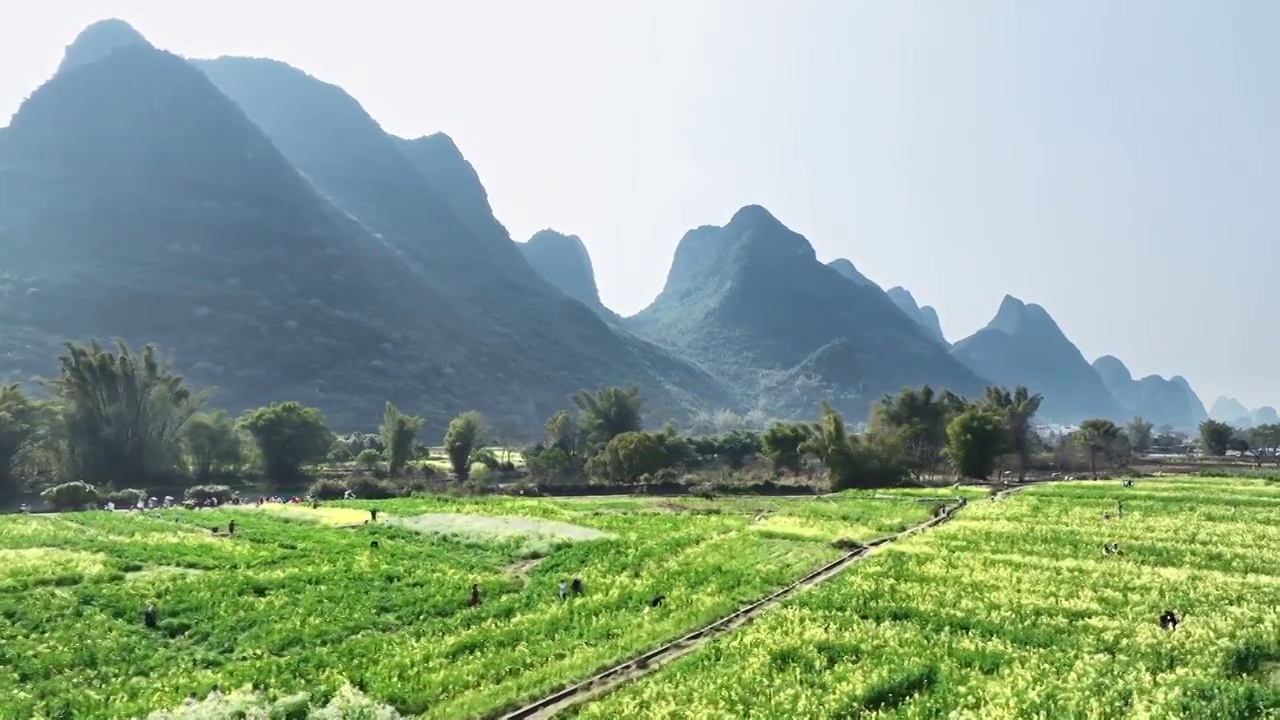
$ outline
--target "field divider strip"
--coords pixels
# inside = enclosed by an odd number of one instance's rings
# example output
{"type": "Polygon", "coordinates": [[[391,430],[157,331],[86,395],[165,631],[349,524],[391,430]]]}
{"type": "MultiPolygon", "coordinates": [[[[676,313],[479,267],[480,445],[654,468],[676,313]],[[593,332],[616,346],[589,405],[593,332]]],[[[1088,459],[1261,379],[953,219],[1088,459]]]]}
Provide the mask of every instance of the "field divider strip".
{"type": "MultiPolygon", "coordinates": [[[[811,572],[799,579],[695,631],[607,668],[585,680],[552,693],[541,699],[500,716],[504,720],[524,720],[532,718],[548,718],[581,703],[604,695],[625,683],[656,670],[663,665],[694,650],[714,638],[747,624],[766,609],[798,591],[825,582],[867,555],[876,548],[938,526],[950,520],[964,504],[950,504],[941,513],[896,533],[874,539],[811,572]]],[[[995,493],[995,498],[1001,498],[1038,482],[1030,481],[995,493]]]]}

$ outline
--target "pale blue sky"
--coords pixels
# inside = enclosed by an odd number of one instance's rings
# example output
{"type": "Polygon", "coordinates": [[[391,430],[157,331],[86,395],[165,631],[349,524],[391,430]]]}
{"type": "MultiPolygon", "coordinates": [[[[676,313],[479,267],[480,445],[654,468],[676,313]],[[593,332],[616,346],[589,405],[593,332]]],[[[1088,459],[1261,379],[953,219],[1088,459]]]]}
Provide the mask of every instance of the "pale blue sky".
{"type": "Polygon", "coordinates": [[[545,226],[581,235],[592,253],[604,301],[626,315],[641,309],[660,291],[677,240],[691,226],[724,222],[743,204],[760,203],[811,240],[824,260],[844,255],[882,286],[901,284],[939,311],[948,338],[955,340],[986,324],[1005,292],[1045,305],[1089,359],[1110,352],[1136,373],[1185,374],[1208,405],[1219,394],[1235,395],[1249,406],[1280,402],[1279,340],[1266,307],[1277,262],[1280,103],[1275,72],[1280,55],[1280,3],[1095,0],[1049,3],[1002,0],[860,2],[856,0],[587,0],[321,3],[292,1],[50,0],[0,12],[0,116],[6,116],[56,68],[62,49],[83,26],[103,17],[122,17],[159,46],[187,56],[254,55],[281,59],[348,90],[391,132],[411,136],[444,129],[478,168],[499,217],[520,241],[545,226]]]}

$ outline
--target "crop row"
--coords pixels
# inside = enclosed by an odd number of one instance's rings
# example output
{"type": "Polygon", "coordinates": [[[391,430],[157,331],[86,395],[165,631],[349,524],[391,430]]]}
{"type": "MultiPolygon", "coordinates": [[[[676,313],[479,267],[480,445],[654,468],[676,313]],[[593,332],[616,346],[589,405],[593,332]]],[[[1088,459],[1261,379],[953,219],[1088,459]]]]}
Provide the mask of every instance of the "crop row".
{"type": "Polygon", "coordinates": [[[1132,489],[1111,482],[1038,487],[1000,502],[978,502],[949,525],[880,551],[856,569],[773,610],[754,624],[580,710],[582,718],[668,718],[683,717],[1106,718],[1117,717],[1216,718],[1268,717],[1280,703],[1280,486],[1238,481],[1142,481],[1132,489]],[[1174,631],[1160,629],[1158,617],[1171,609],[1183,620],[1174,631]],[[1103,554],[1103,546],[1118,542],[1120,554],[1103,554]]]}
{"type": "Polygon", "coordinates": [[[380,521],[346,528],[305,520],[308,508],[293,506],[288,513],[235,509],[0,517],[0,717],[134,717],[179,704],[186,695],[253,684],[276,696],[309,690],[322,700],[347,683],[407,714],[454,718],[486,715],[528,700],[714,619],[837,556],[834,539],[864,540],[900,529],[928,516],[931,503],[848,494],[832,500],[643,500],[405,499],[320,508],[317,519],[354,521],[376,505],[380,521]],[[410,519],[427,513],[502,516],[570,523],[606,534],[602,539],[573,542],[549,536],[494,536],[477,533],[424,534],[410,519]],[[581,575],[586,593],[565,603],[556,599],[559,581],[581,575]],[[158,609],[159,628],[144,628],[140,611],[150,602],[158,609]],[[472,582],[481,586],[482,605],[467,607],[472,582]],[[648,601],[661,593],[667,600],[655,609],[648,601]],[[234,536],[224,535],[231,520],[238,524],[234,536]]]}

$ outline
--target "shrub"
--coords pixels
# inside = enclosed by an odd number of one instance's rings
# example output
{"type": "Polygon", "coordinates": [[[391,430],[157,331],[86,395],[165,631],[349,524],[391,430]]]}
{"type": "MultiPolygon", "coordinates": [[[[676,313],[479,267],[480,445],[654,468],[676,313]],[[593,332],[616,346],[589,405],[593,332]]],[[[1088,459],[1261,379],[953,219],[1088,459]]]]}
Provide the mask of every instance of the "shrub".
{"type": "Polygon", "coordinates": [[[345,488],[351,490],[359,499],[383,499],[395,497],[399,494],[398,489],[395,485],[389,482],[368,477],[352,477],[347,480],[345,488]]]}
{"type": "Polygon", "coordinates": [[[262,455],[267,477],[277,481],[293,479],[300,474],[301,466],[327,457],[334,437],[325,426],[322,414],[316,409],[289,401],[246,412],[238,422],[252,436],[262,455]]]}
{"type": "Polygon", "coordinates": [[[102,501],[114,503],[118,507],[134,507],[141,501],[145,501],[148,495],[145,491],[137,489],[123,489],[106,494],[102,501]]]}
{"type": "Polygon", "coordinates": [[[491,470],[499,469],[501,464],[492,450],[486,449],[475,450],[472,456],[472,462],[481,464],[491,470]]]}
{"type": "Polygon", "coordinates": [[[586,470],[591,476],[614,482],[625,483],[634,483],[647,476],[654,475],[669,465],[665,436],[638,431],[621,433],[610,440],[601,453],[588,462],[586,470]]]}
{"type": "Polygon", "coordinates": [[[356,458],[356,462],[370,471],[374,470],[382,459],[381,453],[376,450],[370,448],[361,451],[356,458]]]}
{"type": "Polygon", "coordinates": [[[199,485],[188,488],[183,495],[186,499],[200,503],[204,502],[211,498],[216,499],[220,505],[230,501],[233,496],[233,492],[230,487],[223,485],[199,485]]]}
{"type": "Polygon", "coordinates": [[[346,491],[347,487],[343,482],[332,479],[320,479],[311,484],[308,490],[308,494],[312,497],[319,500],[335,500],[343,498],[346,491]]]}
{"type": "Polygon", "coordinates": [[[351,451],[344,445],[337,445],[330,451],[326,457],[326,461],[333,464],[340,464],[353,461],[354,457],[351,451]]]}
{"type": "Polygon", "coordinates": [[[42,496],[55,510],[79,510],[91,506],[96,506],[100,501],[100,494],[95,486],[82,482],[70,482],[54,486],[42,492],[42,496]]]}

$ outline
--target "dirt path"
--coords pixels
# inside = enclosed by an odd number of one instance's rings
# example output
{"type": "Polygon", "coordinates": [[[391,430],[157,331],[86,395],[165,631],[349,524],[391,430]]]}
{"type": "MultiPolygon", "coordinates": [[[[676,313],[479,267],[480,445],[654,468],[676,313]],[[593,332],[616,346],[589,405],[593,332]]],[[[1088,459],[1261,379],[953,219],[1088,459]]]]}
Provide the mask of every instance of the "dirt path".
{"type": "MultiPolygon", "coordinates": [[[[884,545],[948,522],[963,505],[950,504],[944,513],[894,534],[873,540],[763,598],[685,636],[611,667],[583,681],[553,693],[539,700],[501,716],[505,720],[544,719],[553,717],[571,708],[604,695],[631,681],[656,670],[668,663],[692,652],[714,639],[745,625],[771,606],[791,595],[830,579],[884,545]]],[[[998,491],[992,498],[1001,499],[1038,482],[1030,481],[998,491]]]]}

